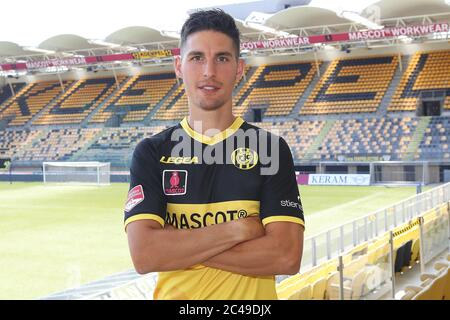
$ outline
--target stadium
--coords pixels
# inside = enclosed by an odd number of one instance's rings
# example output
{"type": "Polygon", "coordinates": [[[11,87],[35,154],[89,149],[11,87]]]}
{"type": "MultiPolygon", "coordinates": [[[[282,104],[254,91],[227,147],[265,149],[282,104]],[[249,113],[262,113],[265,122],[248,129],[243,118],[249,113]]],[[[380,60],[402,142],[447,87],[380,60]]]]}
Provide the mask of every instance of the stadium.
{"type": "MultiPolygon", "coordinates": [[[[260,1],[215,5],[233,16],[241,34],[241,56],[246,65],[243,77],[233,89],[233,113],[250,123],[283,137],[288,143],[294,158],[297,181],[305,212],[306,228],[302,262],[299,274],[277,276],[278,299],[298,300],[450,300],[450,2],[442,0],[359,1],[360,5],[333,7],[329,1],[281,1],[260,1]]],[[[99,42],[76,34],[54,34],[33,49],[18,43],[0,40],[0,210],[3,220],[0,229],[1,270],[13,270],[0,273],[0,299],[151,299],[158,274],[139,275],[133,270],[123,226],[123,211],[130,180],[129,170],[132,153],[138,142],[177,124],[188,114],[188,103],[183,84],[174,74],[173,59],[179,52],[179,31],[169,32],[145,26],[131,25],[111,32],[99,42]]]]}

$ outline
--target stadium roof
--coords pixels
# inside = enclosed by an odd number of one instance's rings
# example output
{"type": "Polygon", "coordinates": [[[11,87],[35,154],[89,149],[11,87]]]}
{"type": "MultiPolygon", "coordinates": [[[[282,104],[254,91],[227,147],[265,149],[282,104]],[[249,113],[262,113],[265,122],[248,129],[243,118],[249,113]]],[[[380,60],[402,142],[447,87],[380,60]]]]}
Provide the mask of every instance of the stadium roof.
{"type": "Polygon", "coordinates": [[[78,35],[70,34],[63,34],[61,35],[56,35],[42,42],[38,47],[45,50],[54,51],[70,51],[82,49],[93,48],[98,48],[102,46],[91,43],[89,43],[87,39],[78,35]]]}
{"type": "MultiPolygon", "coordinates": [[[[239,20],[240,19],[235,19],[236,25],[238,28],[241,34],[241,35],[246,34],[253,34],[261,32],[261,30],[254,28],[251,27],[246,24],[245,21],[239,20]]],[[[245,36],[242,38],[248,38],[245,40],[254,40],[255,37],[251,35],[246,37],[245,36]]]]}
{"type": "Polygon", "coordinates": [[[36,52],[30,51],[24,49],[16,43],[7,41],[0,41],[0,56],[6,56],[4,57],[10,56],[14,56],[31,55],[36,54],[36,52]]]}
{"type": "MultiPolygon", "coordinates": [[[[20,60],[25,56],[41,56],[45,54],[60,56],[69,55],[67,51],[79,51],[75,54],[99,54],[135,51],[139,44],[152,44],[138,49],[148,49],[173,48],[177,46],[179,35],[163,31],[168,30],[178,32],[188,10],[180,4],[175,6],[169,1],[162,3],[163,9],[153,10],[149,19],[148,3],[143,0],[134,0],[136,4],[147,5],[145,9],[138,6],[133,6],[134,14],[122,12],[123,8],[118,7],[114,13],[100,12],[94,19],[88,11],[74,11],[75,16],[81,12],[92,19],[78,19],[61,16],[52,17],[55,21],[51,28],[41,29],[38,20],[32,22],[28,25],[34,25],[36,30],[31,36],[29,30],[23,31],[24,28],[0,28],[0,47],[0,57],[4,61],[20,60]],[[159,16],[163,15],[166,21],[175,27],[166,27],[154,19],[159,16]],[[15,39],[14,32],[23,33],[15,39]],[[27,42],[23,39],[35,39],[33,43],[27,42]],[[38,41],[39,35],[43,35],[43,40],[38,41]],[[168,45],[160,48],[161,42],[168,45]],[[161,12],[170,12],[167,16],[161,12]],[[68,25],[63,24],[66,19],[68,25]],[[182,10],[184,15],[179,15],[182,10]]],[[[236,19],[238,27],[246,40],[254,40],[263,37],[274,37],[279,36],[278,30],[293,28],[310,28],[315,26],[338,25],[362,25],[358,18],[372,20],[450,12],[449,0],[384,0],[380,1],[372,0],[362,0],[357,2],[348,0],[333,1],[325,0],[312,0],[309,5],[291,7],[271,14],[260,26],[236,19]],[[353,18],[341,13],[352,13],[353,18]]],[[[341,31],[345,27],[335,26],[330,28],[330,32],[341,31]]],[[[191,7],[207,1],[199,0],[193,2],[189,2],[191,7]]],[[[26,7],[31,11],[35,9],[31,1],[26,7]]],[[[309,33],[320,33],[319,29],[313,29],[309,33]]],[[[210,4],[222,2],[217,0],[210,4]]],[[[235,4],[240,1],[232,0],[235,4]]],[[[46,10],[49,6],[43,6],[46,10]]]]}
{"type": "Polygon", "coordinates": [[[307,6],[292,7],[279,11],[266,20],[265,24],[273,28],[280,29],[299,28],[315,26],[321,26],[327,24],[331,25],[336,24],[351,23],[352,21],[344,18],[338,17],[335,11],[328,9],[317,7],[307,5],[307,6]]]}
{"type": "Polygon", "coordinates": [[[161,33],[163,31],[143,26],[131,26],[129,27],[123,28],[112,33],[105,38],[105,42],[109,42],[124,45],[130,45],[142,43],[161,42],[166,41],[177,40],[178,38],[174,36],[169,35],[165,35],[161,33]]]}
{"type": "MultiPolygon", "coordinates": [[[[108,48],[113,48],[116,46],[129,46],[128,50],[135,50],[139,49],[131,46],[135,44],[141,44],[163,42],[173,42],[172,48],[178,46],[178,38],[170,35],[165,35],[163,31],[157,30],[149,27],[141,26],[129,26],[131,27],[122,28],[110,34],[103,40],[96,40],[88,39],[78,35],[70,34],[63,34],[54,36],[44,41],[37,46],[40,49],[59,52],[72,51],[82,51],[91,49],[108,48]]],[[[37,52],[31,52],[35,54],[37,52]]]]}
{"type": "MultiPolygon", "coordinates": [[[[383,19],[423,15],[427,15],[439,13],[446,12],[450,11],[450,6],[446,3],[450,3],[449,1],[441,0],[383,0],[374,3],[368,6],[368,9],[373,9],[375,8],[379,10],[380,18],[383,19]]],[[[362,11],[374,11],[366,9],[362,11]]]]}

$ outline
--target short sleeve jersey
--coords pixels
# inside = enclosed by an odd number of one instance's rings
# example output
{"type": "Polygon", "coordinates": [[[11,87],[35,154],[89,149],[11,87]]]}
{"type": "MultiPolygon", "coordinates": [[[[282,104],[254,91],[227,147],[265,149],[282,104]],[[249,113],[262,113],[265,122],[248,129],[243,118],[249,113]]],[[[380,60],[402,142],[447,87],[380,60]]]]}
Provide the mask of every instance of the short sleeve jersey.
{"type": "MultiPolygon", "coordinates": [[[[192,129],[185,118],[178,124],[138,143],[133,154],[130,170],[130,187],[124,213],[125,227],[135,220],[150,219],[156,221],[163,226],[168,223],[177,228],[190,229],[204,227],[254,215],[259,216],[264,225],[279,221],[296,223],[304,226],[304,215],[294,169],[292,154],[286,142],[281,138],[246,122],[238,116],[229,128],[212,136],[203,135],[192,129]]],[[[154,299],[277,299],[274,276],[246,276],[201,265],[195,265],[188,269],[159,273],[157,285],[154,294],[154,299]]]]}

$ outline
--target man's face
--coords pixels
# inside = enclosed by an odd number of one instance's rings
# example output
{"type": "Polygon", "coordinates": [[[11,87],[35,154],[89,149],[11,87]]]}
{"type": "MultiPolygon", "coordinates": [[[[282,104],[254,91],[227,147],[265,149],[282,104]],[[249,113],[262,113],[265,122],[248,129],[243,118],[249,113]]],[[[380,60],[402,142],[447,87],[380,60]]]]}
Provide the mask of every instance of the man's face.
{"type": "Polygon", "coordinates": [[[190,106],[200,108],[204,110],[214,110],[228,104],[232,106],[232,94],[235,83],[241,78],[244,67],[244,62],[236,57],[236,51],[231,38],[223,33],[209,30],[192,33],[188,36],[181,51],[181,56],[175,58],[175,71],[177,76],[183,79],[190,106]]]}

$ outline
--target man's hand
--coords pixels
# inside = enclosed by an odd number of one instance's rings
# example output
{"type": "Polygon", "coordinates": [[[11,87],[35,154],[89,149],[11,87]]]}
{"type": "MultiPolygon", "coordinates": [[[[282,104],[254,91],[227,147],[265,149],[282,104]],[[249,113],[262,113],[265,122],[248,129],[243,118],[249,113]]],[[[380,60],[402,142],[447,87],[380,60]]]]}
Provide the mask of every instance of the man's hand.
{"type": "MultiPolygon", "coordinates": [[[[202,263],[205,266],[249,276],[261,276],[294,274],[299,272],[303,248],[303,233],[304,227],[298,224],[289,222],[273,222],[268,224],[264,227],[265,233],[257,238],[242,242],[202,263]]],[[[261,230],[259,224],[249,225],[257,220],[255,219],[246,218],[238,221],[241,223],[248,223],[249,230],[256,233],[261,230]]]]}
{"type": "Polygon", "coordinates": [[[164,228],[166,230],[177,230],[174,226],[168,223],[165,223],[164,228]]]}
{"type": "Polygon", "coordinates": [[[233,221],[237,226],[238,233],[242,236],[241,241],[246,241],[254,239],[261,237],[265,235],[265,230],[263,226],[259,217],[257,216],[251,216],[233,221]]]}

